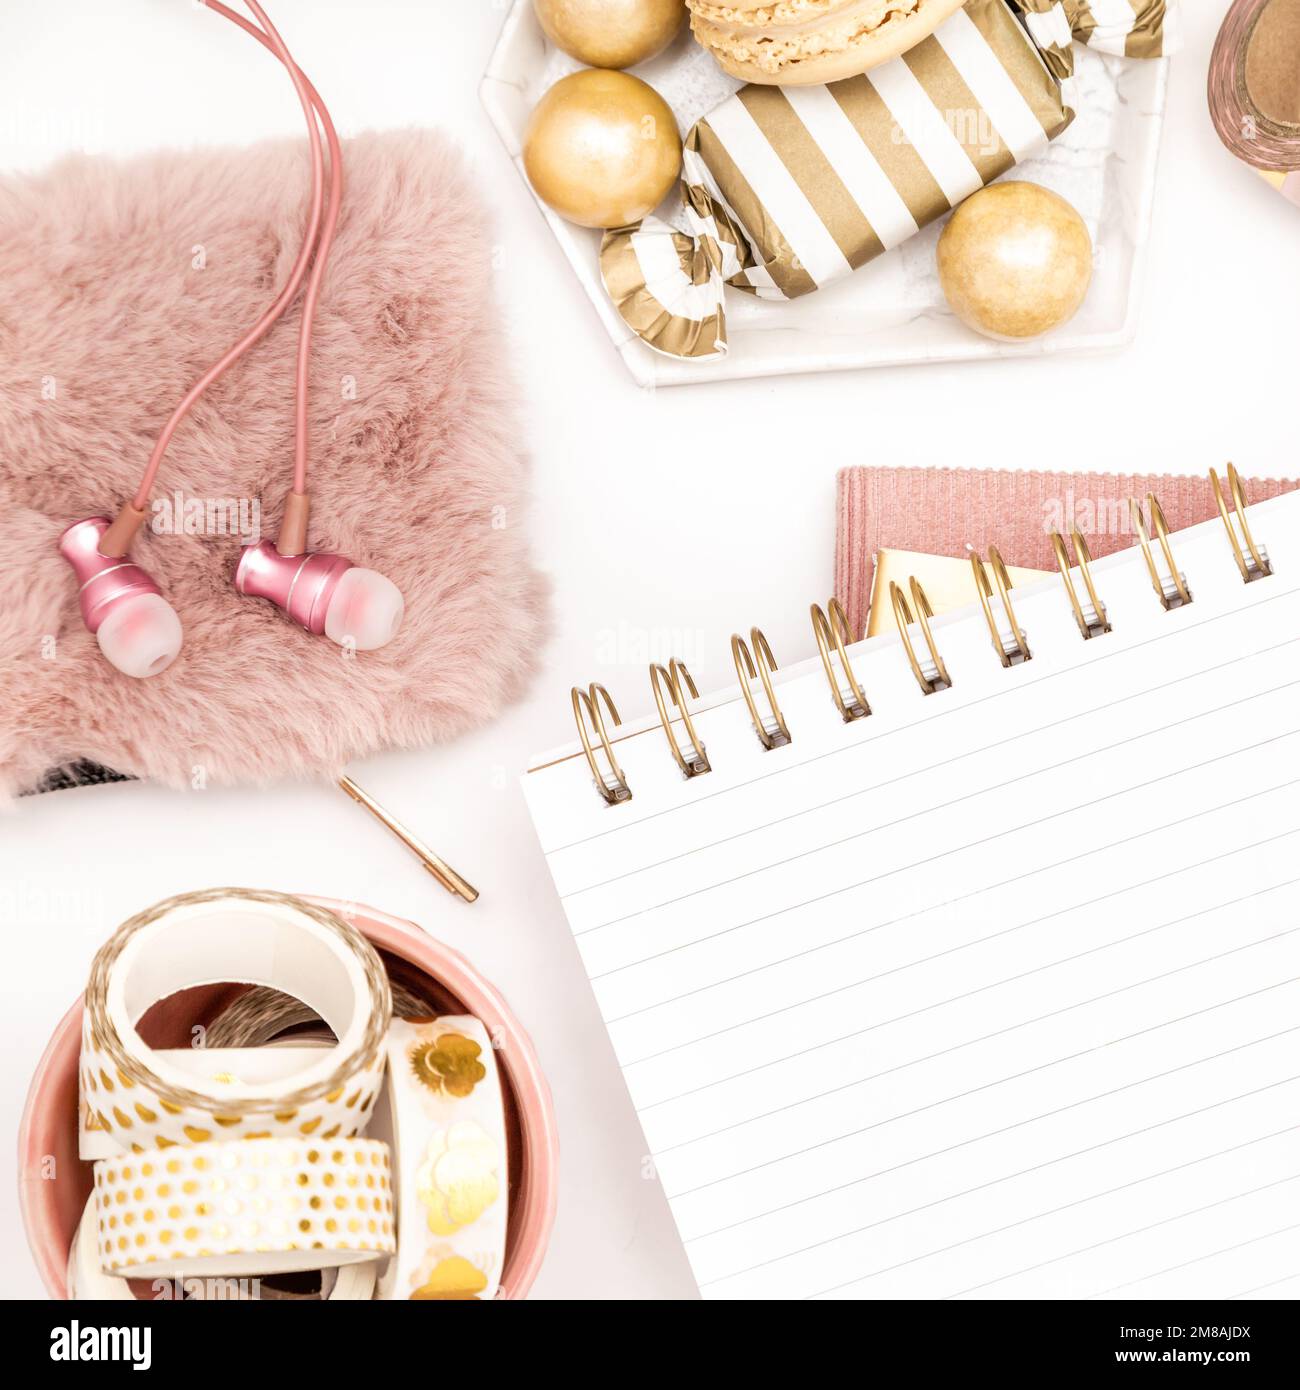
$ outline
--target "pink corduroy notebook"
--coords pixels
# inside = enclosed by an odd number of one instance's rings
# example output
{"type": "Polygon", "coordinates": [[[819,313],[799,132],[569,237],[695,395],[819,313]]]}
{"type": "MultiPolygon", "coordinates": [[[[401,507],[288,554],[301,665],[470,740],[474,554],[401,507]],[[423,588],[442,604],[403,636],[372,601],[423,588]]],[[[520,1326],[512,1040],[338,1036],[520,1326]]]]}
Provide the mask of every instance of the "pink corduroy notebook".
{"type": "MultiPolygon", "coordinates": [[[[838,475],[835,574],[834,592],[843,605],[855,636],[862,634],[868,617],[876,553],[884,547],[961,558],[972,548],[982,553],[995,544],[1008,565],[1043,570],[1056,569],[1050,532],[1078,526],[1096,559],[1137,543],[1129,518],[1128,499],[1156,493],[1173,532],[1212,518],[1217,508],[1207,476],[873,467],[859,466],[842,469],[838,475]]],[[[1250,478],[1244,483],[1248,502],[1259,502],[1300,487],[1300,482],[1250,478]]]]}

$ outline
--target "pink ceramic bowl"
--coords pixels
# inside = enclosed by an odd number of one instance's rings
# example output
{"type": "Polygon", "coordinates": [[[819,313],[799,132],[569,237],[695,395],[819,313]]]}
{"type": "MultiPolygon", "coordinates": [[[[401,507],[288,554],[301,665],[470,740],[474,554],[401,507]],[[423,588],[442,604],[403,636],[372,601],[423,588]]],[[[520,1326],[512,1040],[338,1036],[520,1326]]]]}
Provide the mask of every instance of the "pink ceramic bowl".
{"type": "MultiPolygon", "coordinates": [[[[465,958],[411,923],[367,907],[312,896],[312,900],[349,918],[381,952],[393,976],[433,1001],[440,1012],[476,1015],[500,1045],[498,1059],[507,1109],[510,1209],[500,1298],[525,1298],[542,1264],[554,1221],[558,1178],[558,1144],[552,1099],[530,1040],[500,994],[465,958]]],[[[65,1299],[67,1255],[91,1187],[91,1168],[77,1156],[77,1079],[82,1007],[79,999],[59,1023],[33,1077],[19,1135],[20,1202],[28,1240],[43,1281],[53,1298],[65,1299]]]]}

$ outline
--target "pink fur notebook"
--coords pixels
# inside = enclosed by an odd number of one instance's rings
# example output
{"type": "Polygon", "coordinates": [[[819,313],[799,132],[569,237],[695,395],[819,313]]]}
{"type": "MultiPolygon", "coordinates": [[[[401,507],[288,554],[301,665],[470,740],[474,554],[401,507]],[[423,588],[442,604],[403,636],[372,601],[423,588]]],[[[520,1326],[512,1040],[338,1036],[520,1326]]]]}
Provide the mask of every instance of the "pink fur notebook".
{"type": "MultiPolygon", "coordinates": [[[[1008,565],[1047,570],[1057,567],[1049,535],[1078,526],[1096,559],[1137,542],[1129,519],[1128,498],[1155,491],[1173,532],[1209,519],[1217,509],[1207,476],[873,467],[847,467],[838,474],[837,525],[834,592],[843,604],[855,636],[863,631],[868,613],[876,552],[883,547],[963,558],[969,545],[982,553],[993,543],[1008,565]]],[[[1300,486],[1295,480],[1248,479],[1244,484],[1249,502],[1263,501],[1300,486]]]]}

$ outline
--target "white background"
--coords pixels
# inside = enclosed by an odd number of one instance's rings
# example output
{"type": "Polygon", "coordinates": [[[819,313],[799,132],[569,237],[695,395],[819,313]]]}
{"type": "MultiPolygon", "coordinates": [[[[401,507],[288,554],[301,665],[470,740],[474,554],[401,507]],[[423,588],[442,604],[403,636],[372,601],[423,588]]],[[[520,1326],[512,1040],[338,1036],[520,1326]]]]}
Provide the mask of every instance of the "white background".
{"type": "MultiPolygon", "coordinates": [[[[535,461],[533,537],[555,587],[554,626],[531,696],[485,731],[441,750],[376,758],[353,769],[357,779],[483,889],[472,909],[449,899],[398,845],[335,789],[296,785],[250,797],[216,790],[180,795],[139,784],[41,796],[0,815],[0,936],[7,950],[0,1014],[0,1154],[0,1296],[40,1294],[16,1209],[13,1145],[29,1077],[52,1028],[79,991],[93,950],[125,916],[173,892],[222,883],[304,890],[361,901],[416,920],[470,957],[503,990],[536,1042],[556,1099],[562,1152],[560,1212],[537,1297],[689,1297],[694,1289],[658,1185],[643,1174],[643,1142],[524,811],[516,779],[532,753],[570,740],[569,685],[605,681],[630,717],[650,706],[645,661],[675,652],[688,658],[703,688],[728,680],[730,632],[761,622],[783,664],[812,654],[806,604],[831,592],[835,470],[852,463],[1202,471],[1232,457],[1246,474],[1294,475],[1295,324],[1300,323],[1300,212],[1224,153],[1208,121],[1204,93],[1207,58],[1225,3],[1185,2],[1186,47],[1173,66],[1149,272],[1137,342],[1118,355],[826,375],[643,392],[633,386],[478,105],[476,89],[506,10],[502,0],[272,0],[270,12],[345,133],[406,125],[439,125],[466,148],[496,217],[501,302],[535,461]]],[[[236,144],[301,130],[293,91],[242,34],[188,0],[6,0],[0,62],[0,169],[35,168],[74,148],[121,155],[162,145],[236,144]]]]}

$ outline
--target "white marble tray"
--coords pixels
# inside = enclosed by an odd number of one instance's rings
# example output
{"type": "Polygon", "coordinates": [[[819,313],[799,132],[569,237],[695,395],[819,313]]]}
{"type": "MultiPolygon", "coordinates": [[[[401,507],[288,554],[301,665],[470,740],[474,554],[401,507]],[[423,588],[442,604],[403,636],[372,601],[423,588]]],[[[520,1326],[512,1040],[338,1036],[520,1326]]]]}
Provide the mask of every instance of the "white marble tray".
{"type": "MultiPolygon", "coordinates": [[[[1046,184],[1073,202],[1089,226],[1096,250],[1094,280],[1084,305],[1074,319],[1054,332],[1022,344],[1003,344],[982,338],[963,327],[946,308],[934,270],[934,248],[943,220],[838,283],[789,303],[764,302],[738,291],[728,291],[729,355],[705,361],[682,361],[654,352],[641,343],[613,309],[601,281],[597,262],[600,233],[570,224],[538,204],[636,383],[646,387],[876,366],[1100,351],[1126,344],[1134,334],[1144,265],[1166,91],[1168,60],[1130,61],[1109,58],[1076,46],[1075,122],[1042,156],[1018,166],[1011,175],[1046,184]]],[[[537,100],[552,83],[580,65],[548,44],[528,0],[515,0],[479,90],[483,104],[523,178],[521,145],[527,119],[537,100]]],[[[683,131],[740,85],[721,73],[686,30],[664,54],[634,70],[669,101],[683,131]]],[[[676,190],[659,212],[676,222],[676,190]]]]}

